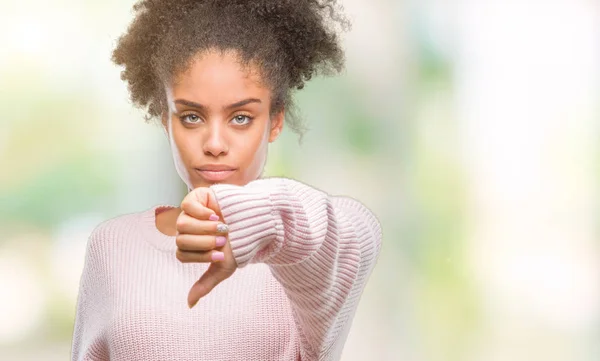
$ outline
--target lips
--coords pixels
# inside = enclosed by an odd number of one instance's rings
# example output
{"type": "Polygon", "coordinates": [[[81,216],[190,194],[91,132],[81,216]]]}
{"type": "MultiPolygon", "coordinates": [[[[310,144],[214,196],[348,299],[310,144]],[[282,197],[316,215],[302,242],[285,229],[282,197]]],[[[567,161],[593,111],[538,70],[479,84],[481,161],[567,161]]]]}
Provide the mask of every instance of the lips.
{"type": "Polygon", "coordinates": [[[195,169],[198,174],[206,181],[221,181],[225,180],[230,177],[234,172],[235,174],[236,169],[227,166],[215,165],[213,166],[207,166],[200,168],[195,169]]]}

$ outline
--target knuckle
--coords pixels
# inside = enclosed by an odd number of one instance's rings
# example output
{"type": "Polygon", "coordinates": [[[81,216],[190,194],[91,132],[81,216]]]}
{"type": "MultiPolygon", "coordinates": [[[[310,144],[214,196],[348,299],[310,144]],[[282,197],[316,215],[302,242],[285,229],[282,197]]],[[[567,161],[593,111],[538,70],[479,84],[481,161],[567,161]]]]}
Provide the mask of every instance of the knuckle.
{"type": "Polygon", "coordinates": [[[185,244],[184,240],[181,235],[177,235],[176,238],[175,242],[177,247],[181,249],[185,248],[185,244]]]}
{"type": "Polygon", "coordinates": [[[186,225],[186,221],[184,217],[184,216],[179,216],[176,221],[176,228],[179,229],[186,225]]]}
{"type": "Polygon", "coordinates": [[[181,203],[181,209],[185,211],[189,210],[191,206],[191,200],[189,198],[185,198],[181,203]]]}
{"type": "Polygon", "coordinates": [[[176,252],[176,257],[179,261],[184,262],[185,262],[185,258],[182,252],[178,249],[176,252]]]}

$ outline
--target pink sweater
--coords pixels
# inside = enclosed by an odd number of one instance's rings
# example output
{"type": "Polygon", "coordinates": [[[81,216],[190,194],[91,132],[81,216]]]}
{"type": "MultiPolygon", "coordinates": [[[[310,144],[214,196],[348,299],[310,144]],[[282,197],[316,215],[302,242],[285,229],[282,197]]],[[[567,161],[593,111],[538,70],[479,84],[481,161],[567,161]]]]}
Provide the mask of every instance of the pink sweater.
{"type": "Polygon", "coordinates": [[[175,237],[165,235],[155,227],[155,214],[174,206],[159,205],[142,212],[122,215],[103,222],[95,228],[88,241],[84,269],[81,277],[72,345],[71,360],[182,360],[339,360],[361,294],[378,257],[381,244],[381,227],[373,213],[358,201],[345,196],[332,196],[295,180],[284,178],[262,178],[241,186],[226,184],[212,184],[225,222],[230,227],[229,240],[239,268],[232,276],[221,283],[192,309],[187,307],[187,293],[209,265],[202,263],[182,263],[176,259],[175,237]]]}

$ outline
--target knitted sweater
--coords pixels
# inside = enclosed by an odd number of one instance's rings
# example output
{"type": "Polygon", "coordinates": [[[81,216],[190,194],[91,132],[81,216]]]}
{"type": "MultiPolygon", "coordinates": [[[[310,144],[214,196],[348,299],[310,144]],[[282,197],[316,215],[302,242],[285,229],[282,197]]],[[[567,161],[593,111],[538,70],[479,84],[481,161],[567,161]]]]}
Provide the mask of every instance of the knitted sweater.
{"type": "Polygon", "coordinates": [[[125,360],[129,361],[178,360],[339,360],[359,299],[378,256],[381,243],[381,227],[373,213],[358,201],[344,196],[333,196],[289,178],[262,178],[241,186],[226,184],[212,184],[225,223],[229,225],[229,239],[238,268],[234,274],[217,286],[190,310],[187,305],[188,290],[209,266],[205,263],[182,263],[176,259],[175,237],[163,234],[155,227],[156,214],[174,206],[158,205],[142,212],[122,215],[103,222],[94,229],[88,241],[77,303],[71,355],[71,360],[125,360]]]}

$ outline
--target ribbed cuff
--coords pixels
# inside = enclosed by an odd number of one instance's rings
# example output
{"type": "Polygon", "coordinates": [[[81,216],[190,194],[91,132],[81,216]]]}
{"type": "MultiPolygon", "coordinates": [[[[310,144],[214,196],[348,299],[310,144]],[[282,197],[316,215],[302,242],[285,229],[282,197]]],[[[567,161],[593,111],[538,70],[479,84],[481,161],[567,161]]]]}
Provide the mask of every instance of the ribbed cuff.
{"type": "Polygon", "coordinates": [[[283,185],[279,179],[259,179],[242,186],[227,184],[215,184],[210,186],[216,196],[224,221],[229,227],[229,240],[233,254],[239,267],[243,267],[250,263],[254,263],[265,260],[275,253],[281,246],[281,241],[283,237],[283,223],[274,206],[272,199],[273,190],[277,194],[283,185]]]}

